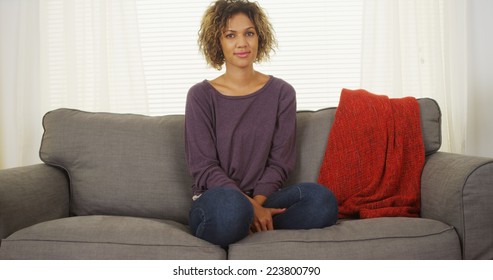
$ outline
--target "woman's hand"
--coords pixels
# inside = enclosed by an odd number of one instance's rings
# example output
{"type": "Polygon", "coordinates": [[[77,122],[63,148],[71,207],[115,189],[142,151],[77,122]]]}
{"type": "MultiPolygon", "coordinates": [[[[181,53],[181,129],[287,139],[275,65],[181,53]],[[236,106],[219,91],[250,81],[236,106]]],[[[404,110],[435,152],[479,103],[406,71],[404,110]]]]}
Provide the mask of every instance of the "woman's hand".
{"type": "Polygon", "coordinates": [[[250,229],[255,232],[274,230],[272,217],[278,214],[282,213],[287,209],[271,208],[265,208],[262,206],[266,199],[266,196],[257,195],[253,199],[249,198],[253,206],[254,212],[254,219],[250,229]]]}

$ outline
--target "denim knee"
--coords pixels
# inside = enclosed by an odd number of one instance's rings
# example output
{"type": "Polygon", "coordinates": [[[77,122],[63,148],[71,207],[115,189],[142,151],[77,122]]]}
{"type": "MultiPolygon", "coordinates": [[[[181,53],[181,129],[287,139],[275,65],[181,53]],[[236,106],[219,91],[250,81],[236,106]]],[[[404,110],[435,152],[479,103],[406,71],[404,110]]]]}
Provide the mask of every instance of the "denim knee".
{"type": "Polygon", "coordinates": [[[338,206],[336,198],[332,191],[326,187],[319,184],[309,182],[311,183],[304,183],[298,184],[303,199],[307,199],[310,201],[311,209],[312,214],[320,216],[322,223],[319,227],[323,227],[330,226],[336,224],[338,216],[338,206]]]}
{"type": "Polygon", "coordinates": [[[236,190],[224,188],[215,188],[205,192],[201,197],[192,203],[189,220],[190,227],[194,235],[200,238],[210,242],[224,247],[242,239],[248,235],[251,222],[253,221],[253,207],[246,197],[240,192],[236,190]]]}

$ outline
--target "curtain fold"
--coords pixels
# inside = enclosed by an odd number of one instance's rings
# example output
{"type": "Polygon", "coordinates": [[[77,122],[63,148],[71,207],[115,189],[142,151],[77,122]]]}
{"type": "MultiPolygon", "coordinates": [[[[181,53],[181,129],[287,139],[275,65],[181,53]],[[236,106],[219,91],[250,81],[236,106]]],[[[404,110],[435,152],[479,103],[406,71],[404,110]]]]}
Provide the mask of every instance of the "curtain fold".
{"type": "Polygon", "coordinates": [[[464,154],[466,138],[465,131],[467,111],[466,24],[466,9],[465,0],[364,0],[361,81],[361,87],[371,91],[395,97],[413,96],[434,98],[440,105],[442,112],[442,150],[464,154]]]}

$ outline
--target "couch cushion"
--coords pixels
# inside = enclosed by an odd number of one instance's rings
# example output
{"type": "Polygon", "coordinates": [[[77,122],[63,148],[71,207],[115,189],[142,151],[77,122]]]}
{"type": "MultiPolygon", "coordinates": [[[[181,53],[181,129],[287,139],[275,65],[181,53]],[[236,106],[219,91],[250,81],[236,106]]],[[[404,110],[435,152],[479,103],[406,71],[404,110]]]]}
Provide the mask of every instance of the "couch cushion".
{"type": "Polygon", "coordinates": [[[192,236],[187,226],[171,221],[153,219],[111,216],[85,216],[83,217],[72,217],[41,223],[19,231],[2,241],[0,255],[0,259],[226,259],[226,252],[219,247],[192,236]]]}
{"type": "Polygon", "coordinates": [[[192,181],[186,167],[184,152],[183,116],[171,116],[153,117],[129,114],[92,113],[68,109],[60,109],[46,113],[43,123],[45,129],[40,151],[40,157],[45,163],[65,168],[70,178],[70,211],[75,215],[103,214],[108,215],[120,215],[170,219],[184,223],[188,222],[188,211],[191,201],[191,189],[192,181]]]}
{"type": "Polygon", "coordinates": [[[422,98],[417,100],[420,106],[421,120],[421,126],[426,156],[430,155],[436,152],[440,149],[441,145],[441,112],[438,104],[435,100],[428,98],[422,98]]]}
{"type": "MultiPolygon", "coordinates": [[[[326,147],[329,133],[334,120],[336,108],[328,108],[317,111],[300,111],[297,115],[297,161],[296,168],[291,175],[287,185],[291,185],[300,182],[317,182],[320,166],[322,162],[326,147]]],[[[424,98],[417,100],[420,106],[421,120],[421,126],[426,155],[432,154],[439,150],[441,143],[441,113],[438,104],[432,99],[424,98]]]]}
{"type": "Polygon", "coordinates": [[[230,259],[461,259],[461,249],[459,240],[454,228],[438,221],[418,218],[377,218],[361,220],[342,220],[337,225],[323,229],[301,230],[281,230],[257,233],[250,236],[237,243],[230,246],[228,254],[230,259]]]}

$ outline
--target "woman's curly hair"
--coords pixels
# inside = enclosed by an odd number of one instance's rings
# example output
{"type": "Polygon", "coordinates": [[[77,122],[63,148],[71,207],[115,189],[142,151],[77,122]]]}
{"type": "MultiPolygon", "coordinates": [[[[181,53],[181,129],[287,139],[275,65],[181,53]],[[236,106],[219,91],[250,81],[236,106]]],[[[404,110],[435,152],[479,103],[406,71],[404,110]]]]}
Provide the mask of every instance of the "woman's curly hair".
{"type": "Polygon", "coordinates": [[[255,2],[250,2],[247,0],[218,0],[208,7],[203,16],[199,32],[198,44],[201,51],[204,55],[208,64],[219,71],[224,63],[224,57],[220,40],[229,19],[236,14],[241,13],[247,15],[254,25],[258,36],[258,50],[255,62],[260,62],[270,58],[270,53],[278,45],[274,35],[274,30],[262,8],[255,2]]]}

